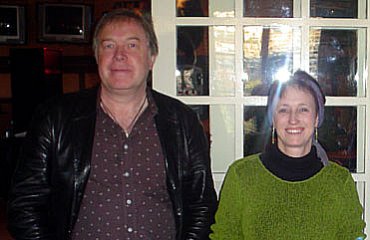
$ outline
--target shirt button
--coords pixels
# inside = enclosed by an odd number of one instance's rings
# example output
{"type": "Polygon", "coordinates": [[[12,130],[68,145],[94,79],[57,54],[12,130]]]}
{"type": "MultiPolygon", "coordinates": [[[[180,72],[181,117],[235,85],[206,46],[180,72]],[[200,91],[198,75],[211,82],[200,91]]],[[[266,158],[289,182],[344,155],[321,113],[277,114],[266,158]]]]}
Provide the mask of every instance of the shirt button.
{"type": "Polygon", "coordinates": [[[132,204],[132,200],[129,199],[125,202],[129,205],[132,204]]]}
{"type": "Polygon", "coordinates": [[[131,233],[133,230],[130,226],[127,230],[127,231],[131,233]]]}
{"type": "Polygon", "coordinates": [[[128,145],[126,144],[124,144],[124,149],[127,150],[128,149],[128,145]]]}

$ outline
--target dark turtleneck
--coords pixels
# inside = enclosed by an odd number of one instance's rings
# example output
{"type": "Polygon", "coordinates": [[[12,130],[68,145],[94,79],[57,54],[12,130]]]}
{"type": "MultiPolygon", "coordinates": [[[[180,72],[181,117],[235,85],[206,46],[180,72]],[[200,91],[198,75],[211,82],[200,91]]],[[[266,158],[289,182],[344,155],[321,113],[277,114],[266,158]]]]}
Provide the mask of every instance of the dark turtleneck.
{"type": "Polygon", "coordinates": [[[266,148],[264,153],[260,157],[262,162],[267,169],[275,175],[280,178],[284,180],[291,181],[301,181],[307,179],[311,177],[320,171],[323,167],[321,160],[317,156],[316,152],[316,148],[312,145],[310,152],[306,155],[302,157],[294,158],[296,157],[290,157],[286,155],[279,150],[276,145],[271,145],[266,148]]]}

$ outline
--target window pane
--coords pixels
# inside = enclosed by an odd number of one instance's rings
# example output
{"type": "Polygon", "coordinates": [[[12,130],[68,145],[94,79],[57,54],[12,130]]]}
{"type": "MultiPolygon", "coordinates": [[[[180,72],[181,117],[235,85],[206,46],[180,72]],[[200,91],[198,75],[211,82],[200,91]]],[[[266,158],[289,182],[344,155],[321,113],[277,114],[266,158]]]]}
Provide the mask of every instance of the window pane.
{"type": "Polygon", "coordinates": [[[347,168],[352,172],[356,172],[357,166],[357,162],[356,158],[357,154],[357,111],[356,107],[325,107],[325,116],[323,124],[319,129],[318,134],[319,141],[327,152],[329,159],[330,160],[334,161],[347,168]]]}
{"type": "Polygon", "coordinates": [[[293,70],[299,67],[300,63],[300,29],[284,26],[273,28],[257,26],[249,26],[244,27],[243,40],[243,67],[244,95],[267,95],[267,89],[273,80],[287,78],[292,74],[293,70]]]}
{"type": "Polygon", "coordinates": [[[221,105],[216,104],[210,106],[210,115],[211,137],[211,148],[212,168],[214,172],[224,172],[227,168],[235,159],[235,106],[231,104],[229,105],[225,104],[221,105]]]}
{"type": "MultiPolygon", "coordinates": [[[[317,78],[325,94],[331,96],[357,96],[358,77],[357,34],[357,30],[347,30],[325,29],[320,29],[314,28],[310,30],[310,73],[317,78]]],[[[365,49],[360,50],[365,52],[365,49]]]]}
{"type": "Polygon", "coordinates": [[[210,2],[209,9],[211,16],[216,17],[234,17],[235,15],[235,13],[234,8],[235,10],[234,0],[223,1],[217,0],[211,0],[210,2]]]}
{"type": "Polygon", "coordinates": [[[182,96],[192,96],[209,95],[209,86],[208,82],[209,76],[209,70],[208,27],[198,26],[186,26],[184,27],[177,27],[177,71],[176,75],[177,87],[177,95],[182,96]]]}
{"type": "Polygon", "coordinates": [[[310,3],[310,13],[311,17],[336,18],[357,18],[358,13],[358,0],[311,0],[310,3]]]}
{"type": "Polygon", "coordinates": [[[263,0],[265,1],[257,0],[244,0],[244,16],[247,17],[265,17],[288,18],[292,18],[293,16],[293,0],[263,0]]]}
{"type": "Polygon", "coordinates": [[[177,16],[178,17],[207,17],[208,15],[208,0],[176,0],[177,16]]]}
{"type": "Polygon", "coordinates": [[[271,127],[269,127],[265,118],[266,114],[266,106],[244,106],[244,121],[243,125],[244,133],[244,149],[243,147],[244,156],[247,156],[256,153],[262,152],[265,146],[270,139],[271,131],[271,127]]]}
{"type": "Polygon", "coordinates": [[[212,42],[211,44],[212,48],[212,52],[214,57],[211,59],[213,68],[210,78],[210,86],[212,90],[211,95],[214,96],[234,96],[235,88],[235,42],[234,44],[235,27],[231,26],[217,26],[211,27],[212,37],[212,42]]]}

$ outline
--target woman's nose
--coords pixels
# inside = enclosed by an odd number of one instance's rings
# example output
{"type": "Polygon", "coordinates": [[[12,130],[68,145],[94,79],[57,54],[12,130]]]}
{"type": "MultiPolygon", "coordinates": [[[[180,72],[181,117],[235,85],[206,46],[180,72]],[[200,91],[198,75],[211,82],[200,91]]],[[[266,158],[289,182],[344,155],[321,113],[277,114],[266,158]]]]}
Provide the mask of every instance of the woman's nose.
{"type": "Polygon", "coordinates": [[[295,111],[291,111],[289,115],[289,122],[292,123],[296,123],[298,119],[297,118],[297,113],[295,111]]]}

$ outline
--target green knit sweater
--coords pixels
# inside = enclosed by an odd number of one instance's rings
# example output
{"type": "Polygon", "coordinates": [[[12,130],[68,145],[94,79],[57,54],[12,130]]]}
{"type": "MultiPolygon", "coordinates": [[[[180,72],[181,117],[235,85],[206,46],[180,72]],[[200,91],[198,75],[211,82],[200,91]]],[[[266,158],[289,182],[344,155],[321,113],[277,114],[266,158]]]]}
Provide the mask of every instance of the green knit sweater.
{"type": "Polygon", "coordinates": [[[354,240],[358,237],[365,237],[363,230],[365,224],[362,218],[362,208],[359,201],[354,182],[348,170],[336,164],[331,162],[312,177],[306,180],[294,182],[286,181],[279,178],[266,169],[260,160],[258,155],[253,155],[237,161],[231,165],[227,173],[222,187],[219,206],[216,216],[216,222],[212,227],[213,233],[209,236],[214,240],[241,240],[245,239],[282,240],[309,240],[354,240]]]}

